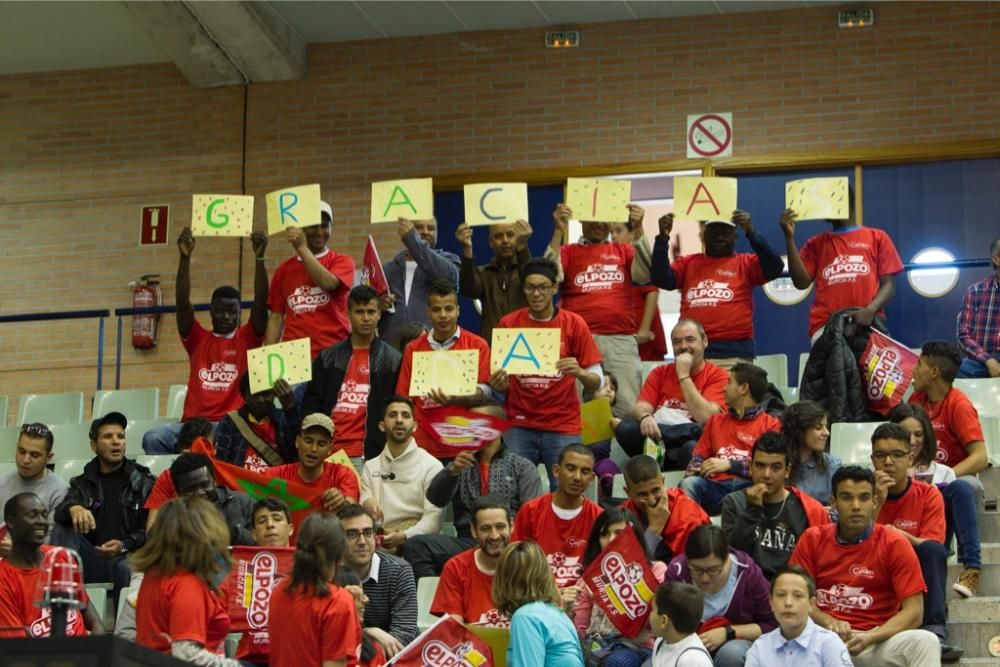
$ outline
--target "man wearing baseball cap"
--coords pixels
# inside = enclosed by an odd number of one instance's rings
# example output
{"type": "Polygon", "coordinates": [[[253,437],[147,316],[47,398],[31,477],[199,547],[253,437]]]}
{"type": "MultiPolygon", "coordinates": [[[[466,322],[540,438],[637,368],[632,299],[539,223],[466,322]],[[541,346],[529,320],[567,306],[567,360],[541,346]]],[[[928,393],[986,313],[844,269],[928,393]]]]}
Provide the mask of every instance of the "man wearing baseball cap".
{"type": "Polygon", "coordinates": [[[345,502],[357,502],[359,498],[359,481],[356,472],[348,466],[326,461],[331,452],[334,426],[330,417],[321,413],[313,413],[306,416],[302,421],[300,432],[296,439],[296,445],[299,459],[298,463],[287,464],[265,469],[265,474],[271,477],[302,484],[309,487],[323,490],[323,504],[326,511],[337,512],[345,502]]]}
{"type": "Polygon", "coordinates": [[[121,589],[128,586],[131,575],[126,558],[128,553],[143,546],[146,539],[147,510],[143,508],[156,480],[148,469],[125,456],[127,419],[121,412],[110,412],[92,422],[89,435],[95,457],[86,465],[83,474],[70,479],[70,487],[63,501],[56,509],[51,540],[53,544],[72,548],[81,555],[86,583],[113,583],[115,602],[121,589]]]}
{"type": "Polygon", "coordinates": [[[659,219],[660,232],[654,244],[651,271],[652,282],[660,288],[681,291],[680,318],[699,321],[704,327],[708,342],[704,358],[727,370],[739,362],[752,362],[756,355],[754,339],[752,291],[755,286],[764,284],[780,276],[784,268],[783,260],[753,228],[749,213],[735,209],[730,220],[711,220],[704,223],[702,234],[705,252],[679,257],[670,264],[668,256],[669,242],[674,220],[673,212],[659,219]],[[754,253],[736,253],[737,228],[742,228],[754,253]]]}
{"type": "Polygon", "coordinates": [[[265,345],[307,337],[311,338],[311,355],[314,359],[321,350],[344,340],[350,335],[350,327],[346,317],[347,297],[354,280],[355,263],[351,257],[337,253],[327,247],[332,231],[333,211],[328,203],[320,201],[321,217],[317,224],[286,230],[286,238],[296,254],[278,267],[271,282],[268,302],[269,314],[265,339],[265,345]]]}

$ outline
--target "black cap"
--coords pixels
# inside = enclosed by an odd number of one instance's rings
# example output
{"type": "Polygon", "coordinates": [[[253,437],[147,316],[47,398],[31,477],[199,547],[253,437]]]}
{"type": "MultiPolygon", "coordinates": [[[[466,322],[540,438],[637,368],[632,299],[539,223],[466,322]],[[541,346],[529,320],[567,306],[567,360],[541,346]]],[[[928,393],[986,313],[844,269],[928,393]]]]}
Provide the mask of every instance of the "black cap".
{"type": "Polygon", "coordinates": [[[126,430],[128,422],[124,414],[112,411],[100,418],[93,420],[89,433],[90,441],[96,441],[100,427],[107,424],[117,424],[126,430]]]}

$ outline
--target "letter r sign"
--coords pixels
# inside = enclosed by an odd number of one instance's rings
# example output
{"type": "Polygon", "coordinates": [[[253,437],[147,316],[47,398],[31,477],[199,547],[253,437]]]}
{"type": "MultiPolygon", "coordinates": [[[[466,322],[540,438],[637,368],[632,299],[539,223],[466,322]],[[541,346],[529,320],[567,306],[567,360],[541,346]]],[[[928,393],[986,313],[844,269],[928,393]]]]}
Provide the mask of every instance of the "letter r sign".
{"type": "Polygon", "coordinates": [[[169,209],[167,204],[160,205],[150,205],[141,207],[140,228],[140,246],[151,245],[164,245],[168,243],[168,231],[169,209]]]}

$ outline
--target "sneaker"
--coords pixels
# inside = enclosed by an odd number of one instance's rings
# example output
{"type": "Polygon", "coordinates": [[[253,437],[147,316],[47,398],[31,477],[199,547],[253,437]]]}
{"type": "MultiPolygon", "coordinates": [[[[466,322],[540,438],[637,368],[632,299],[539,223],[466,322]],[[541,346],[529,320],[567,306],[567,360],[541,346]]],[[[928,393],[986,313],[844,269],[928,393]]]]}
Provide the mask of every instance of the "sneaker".
{"type": "Polygon", "coordinates": [[[980,579],[981,573],[981,569],[969,568],[965,568],[961,573],[957,582],[953,584],[953,590],[959,595],[964,598],[970,598],[975,596],[980,579]]]}
{"type": "Polygon", "coordinates": [[[955,662],[959,660],[964,653],[964,649],[941,641],[941,662],[955,662]]]}

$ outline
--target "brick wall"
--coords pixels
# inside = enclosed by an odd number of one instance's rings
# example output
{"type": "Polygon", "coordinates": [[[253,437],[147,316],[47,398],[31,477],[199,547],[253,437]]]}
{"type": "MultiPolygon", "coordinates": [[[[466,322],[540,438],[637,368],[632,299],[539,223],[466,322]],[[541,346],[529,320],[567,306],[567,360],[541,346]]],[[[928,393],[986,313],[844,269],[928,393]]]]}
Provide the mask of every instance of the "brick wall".
{"type": "MultiPolygon", "coordinates": [[[[248,93],[246,190],[255,196],[286,185],[318,181],[336,209],[334,248],[359,256],[367,228],[369,182],[385,178],[657,161],[683,158],[686,113],[726,110],[734,112],[737,155],[767,155],[1000,137],[1000,50],[994,38],[1000,25],[999,3],[889,3],[876,5],[877,26],[864,30],[838,30],[834,8],[582,26],[581,49],[544,50],[542,29],[466,34],[311,46],[305,80],[252,85],[248,93]]],[[[171,238],[189,218],[191,193],[240,191],[244,89],[193,89],[170,64],[0,77],[0,283],[3,313],[129,306],[128,281],[149,272],[163,273],[166,302],[173,302],[174,244],[141,250],[137,246],[139,206],[163,202],[171,205],[171,238]]],[[[97,321],[0,326],[0,394],[95,389],[97,321]]],[[[178,343],[172,318],[166,318],[159,350],[139,353],[125,344],[123,388],[185,382],[186,356],[178,343]]],[[[214,285],[239,281],[237,240],[201,239],[193,261],[194,300],[205,301],[214,285]]],[[[107,325],[105,388],[113,380],[114,320],[107,325]]],[[[399,246],[391,226],[373,230],[386,255],[399,246]]],[[[275,237],[269,252],[271,270],[290,252],[284,240],[275,237]]],[[[242,283],[249,298],[252,262],[245,260],[242,283]]],[[[263,200],[258,200],[257,222],[264,224],[263,200]]]]}

